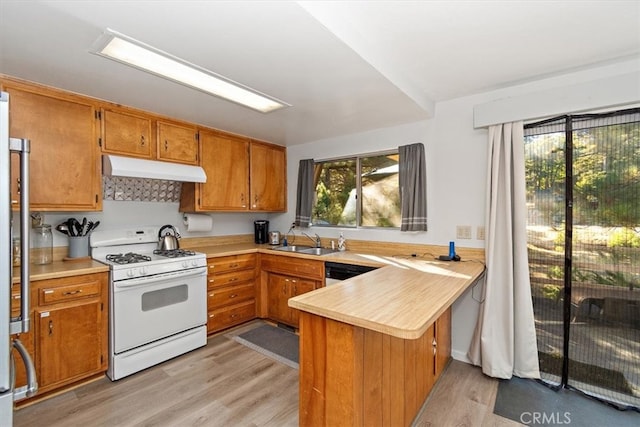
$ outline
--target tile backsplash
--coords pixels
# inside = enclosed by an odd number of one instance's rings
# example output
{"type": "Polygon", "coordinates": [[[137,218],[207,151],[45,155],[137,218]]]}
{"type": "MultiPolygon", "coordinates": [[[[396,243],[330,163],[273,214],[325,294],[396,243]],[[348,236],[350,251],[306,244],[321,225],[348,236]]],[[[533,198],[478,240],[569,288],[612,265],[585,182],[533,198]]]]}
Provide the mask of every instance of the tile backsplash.
{"type": "Polygon", "coordinates": [[[103,176],[103,200],[127,201],[166,202],[179,202],[182,183],[177,181],[160,180],[152,179],[103,176]]]}

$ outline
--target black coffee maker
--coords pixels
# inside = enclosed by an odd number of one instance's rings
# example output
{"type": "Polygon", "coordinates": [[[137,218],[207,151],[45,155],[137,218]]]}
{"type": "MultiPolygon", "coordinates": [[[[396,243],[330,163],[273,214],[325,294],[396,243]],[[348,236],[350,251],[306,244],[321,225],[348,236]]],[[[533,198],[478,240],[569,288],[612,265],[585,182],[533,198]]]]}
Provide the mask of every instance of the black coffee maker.
{"type": "Polygon", "coordinates": [[[269,231],[269,221],[265,220],[258,220],[254,222],[254,226],[255,244],[261,244],[268,243],[269,231]]]}

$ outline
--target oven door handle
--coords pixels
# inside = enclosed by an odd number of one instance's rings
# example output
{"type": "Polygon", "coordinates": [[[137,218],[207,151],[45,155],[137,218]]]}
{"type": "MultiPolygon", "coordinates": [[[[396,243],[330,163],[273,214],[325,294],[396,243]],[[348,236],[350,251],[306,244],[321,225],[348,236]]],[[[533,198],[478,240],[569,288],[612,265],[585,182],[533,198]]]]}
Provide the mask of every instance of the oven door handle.
{"type": "Polygon", "coordinates": [[[114,284],[116,288],[126,288],[136,286],[143,285],[189,277],[200,276],[206,276],[207,272],[207,267],[200,267],[198,268],[168,273],[164,273],[150,276],[146,276],[135,278],[117,281],[114,284]]]}

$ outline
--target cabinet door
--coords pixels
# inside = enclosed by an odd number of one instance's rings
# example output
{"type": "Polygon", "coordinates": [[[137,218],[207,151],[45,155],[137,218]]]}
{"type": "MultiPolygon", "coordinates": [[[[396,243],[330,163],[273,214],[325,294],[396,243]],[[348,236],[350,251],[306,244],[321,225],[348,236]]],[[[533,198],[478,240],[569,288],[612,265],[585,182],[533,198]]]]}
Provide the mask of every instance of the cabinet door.
{"type": "Polygon", "coordinates": [[[207,183],[197,184],[200,188],[200,208],[204,210],[247,210],[249,201],[249,140],[203,131],[200,134],[201,142],[201,165],[205,170],[207,177],[207,183]]]}
{"type": "Polygon", "coordinates": [[[287,303],[290,296],[290,277],[271,273],[268,276],[268,317],[273,320],[291,324],[290,310],[287,303]]]}
{"type": "Polygon", "coordinates": [[[151,138],[151,121],[149,118],[128,113],[107,109],[103,109],[101,113],[102,121],[102,152],[150,159],[156,153],[152,149],[153,144],[151,138]]]}
{"type": "MultiPolygon", "coordinates": [[[[291,278],[291,289],[290,298],[309,292],[316,289],[316,282],[311,280],[296,278],[291,278]]],[[[297,328],[299,324],[299,310],[288,307],[288,301],[287,306],[290,313],[291,325],[297,328]]]]}
{"type": "Polygon", "coordinates": [[[436,344],[435,367],[435,380],[437,380],[449,361],[451,353],[451,308],[449,308],[435,321],[435,340],[436,344]]]}
{"type": "Polygon", "coordinates": [[[159,160],[164,160],[174,162],[194,165],[198,165],[198,132],[195,127],[183,125],[179,125],[158,121],[157,155],[159,160]]]}
{"type": "MultiPolygon", "coordinates": [[[[30,189],[31,209],[47,211],[91,211],[100,210],[102,205],[100,163],[95,110],[94,106],[80,97],[65,95],[55,91],[12,82],[5,82],[2,88],[10,94],[10,133],[12,137],[29,139],[31,143],[30,166],[30,189]]],[[[17,168],[12,169],[12,191],[18,191],[18,181],[17,168]]],[[[18,194],[12,194],[12,200],[18,199],[18,194]]],[[[12,163],[16,165],[15,156],[12,163]]]]}
{"type": "Polygon", "coordinates": [[[58,383],[67,382],[103,371],[103,347],[105,336],[103,326],[102,303],[98,300],[90,299],[65,306],[51,309],[36,309],[37,335],[36,363],[39,376],[38,381],[43,390],[47,387],[58,383]]]}
{"type": "Polygon", "coordinates": [[[252,142],[250,146],[250,180],[251,192],[250,209],[264,211],[286,211],[286,153],[285,148],[268,144],[264,144],[252,142]]]}

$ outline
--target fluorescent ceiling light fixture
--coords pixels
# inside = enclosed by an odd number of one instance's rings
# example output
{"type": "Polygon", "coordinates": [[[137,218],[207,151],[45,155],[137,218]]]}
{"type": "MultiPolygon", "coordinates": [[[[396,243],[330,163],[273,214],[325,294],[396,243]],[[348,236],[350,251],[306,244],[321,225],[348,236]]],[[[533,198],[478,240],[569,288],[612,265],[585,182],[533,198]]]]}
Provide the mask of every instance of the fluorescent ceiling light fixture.
{"type": "Polygon", "coordinates": [[[107,29],[92,47],[91,52],[96,54],[151,73],[184,85],[242,105],[264,113],[271,112],[291,105],[269,96],[210,71],[181,59],[129,37],[111,30],[107,29]]]}

